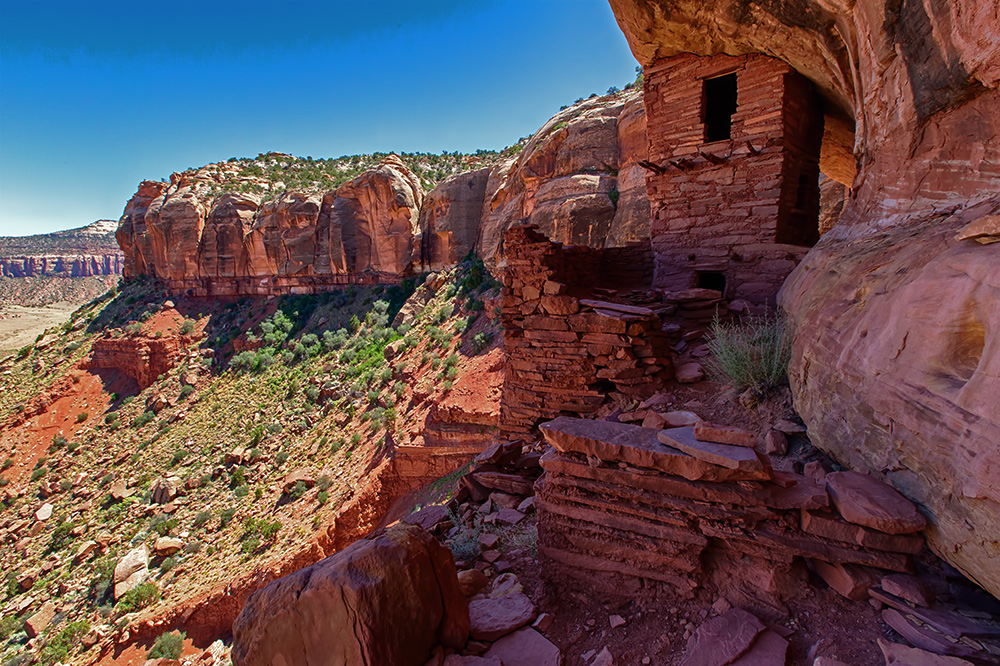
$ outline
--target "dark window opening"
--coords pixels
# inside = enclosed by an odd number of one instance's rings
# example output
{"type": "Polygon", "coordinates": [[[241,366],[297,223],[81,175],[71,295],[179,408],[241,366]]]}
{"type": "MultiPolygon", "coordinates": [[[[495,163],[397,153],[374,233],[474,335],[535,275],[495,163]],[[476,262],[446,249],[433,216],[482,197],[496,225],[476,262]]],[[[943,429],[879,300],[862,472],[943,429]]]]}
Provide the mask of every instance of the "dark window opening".
{"type": "Polygon", "coordinates": [[[726,291],[726,278],[724,274],[720,272],[698,272],[698,287],[700,288],[716,290],[725,295],[726,291]]]}
{"type": "Polygon", "coordinates": [[[799,211],[805,211],[808,205],[808,199],[809,179],[807,175],[803,174],[799,176],[798,182],[798,186],[796,194],[796,200],[795,209],[799,211]]]}
{"type": "Polygon", "coordinates": [[[704,80],[703,95],[703,120],[705,127],[705,142],[711,142],[730,139],[732,130],[732,117],[737,108],[737,77],[736,72],[722,76],[704,80]]]}

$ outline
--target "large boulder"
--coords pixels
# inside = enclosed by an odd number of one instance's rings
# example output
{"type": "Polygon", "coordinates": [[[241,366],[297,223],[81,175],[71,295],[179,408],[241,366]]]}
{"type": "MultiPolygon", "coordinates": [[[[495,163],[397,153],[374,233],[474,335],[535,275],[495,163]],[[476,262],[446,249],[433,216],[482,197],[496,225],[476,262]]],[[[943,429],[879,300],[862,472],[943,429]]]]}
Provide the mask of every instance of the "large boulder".
{"type": "Polygon", "coordinates": [[[148,576],[149,553],[144,545],[138,547],[131,551],[117,563],[113,573],[114,597],[117,601],[126,593],[141,584],[148,576]]]}
{"type": "Polygon", "coordinates": [[[811,440],[852,469],[881,476],[922,507],[928,517],[927,541],[938,554],[1000,597],[996,542],[1000,541],[1000,489],[994,481],[1000,464],[1000,412],[995,408],[1000,390],[1000,274],[996,247],[958,238],[963,227],[1000,210],[1000,51],[994,47],[1000,27],[994,4],[970,0],[943,0],[931,3],[882,0],[762,3],[745,0],[609,0],[636,58],[644,65],[684,52],[702,55],[763,53],[784,60],[814,83],[824,100],[827,121],[820,168],[842,183],[853,176],[851,193],[840,217],[790,276],[779,299],[795,330],[790,377],[796,409],[808,424],[811,440]],[[838,118],[853,121],[855,132],[846,131],[838,118]]]}
{"type": "Polygon", "coordinates": [[[408,525],[390,529],[374,537],[356,542],[341,552],[271,583],[251,596],[233,625],[233,662],[238,666],[282,664],[391,664],[395,666],[423,666],[436,643],[460,650],[468,638],[470,624],[468,604],[459,586],[452,553],[419,527],[408,525]]]}

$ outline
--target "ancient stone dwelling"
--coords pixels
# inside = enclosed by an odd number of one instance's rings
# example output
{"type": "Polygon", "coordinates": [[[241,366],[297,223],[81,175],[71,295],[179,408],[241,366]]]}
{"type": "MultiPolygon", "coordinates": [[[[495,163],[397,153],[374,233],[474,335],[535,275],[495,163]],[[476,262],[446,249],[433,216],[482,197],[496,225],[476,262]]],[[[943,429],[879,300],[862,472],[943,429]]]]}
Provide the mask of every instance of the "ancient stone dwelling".
{"type": "Polygon", "coordinates": [[[655,286],[672,292],[697,287],[719,290],[729,298],[742,298],[754,302],[772,302],[785,278],[819,236],[819,158],[823,135],[823,110],[810,82],[784,62],[761,55],[701,57],[683,54],[660,60],[646,70],[645,85],[649,146],[647,189],[652,209],[651,236],[656,261],[655,286]]]}

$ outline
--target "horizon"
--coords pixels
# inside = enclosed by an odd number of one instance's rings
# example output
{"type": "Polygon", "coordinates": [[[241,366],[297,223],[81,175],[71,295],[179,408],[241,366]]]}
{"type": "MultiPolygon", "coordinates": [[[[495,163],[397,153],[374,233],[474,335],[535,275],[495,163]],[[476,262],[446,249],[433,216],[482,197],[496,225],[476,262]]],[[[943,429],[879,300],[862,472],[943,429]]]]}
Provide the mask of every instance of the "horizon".
{"type": "Polygon", "coordinates": [[[0,20],[0,236],[23,236],[82,227],[102,218],[116,220],[141,180],[159,180],[189,168],[272,151],[319,158],[371,153],[500,150],[533,133],[564,104],[633,81],[636,64],[606,0],[493,0],[470,7],[453,0],[414,5],[399,1],[373,8],[322,6],[310,0],[287,3],[278,11],[263,3],[224,3],[204,7],[188,0],[173,4],[169,15],[154,19],[121,0],[107,0],[85,7],[62,2],[1,6],[0,20]]]}

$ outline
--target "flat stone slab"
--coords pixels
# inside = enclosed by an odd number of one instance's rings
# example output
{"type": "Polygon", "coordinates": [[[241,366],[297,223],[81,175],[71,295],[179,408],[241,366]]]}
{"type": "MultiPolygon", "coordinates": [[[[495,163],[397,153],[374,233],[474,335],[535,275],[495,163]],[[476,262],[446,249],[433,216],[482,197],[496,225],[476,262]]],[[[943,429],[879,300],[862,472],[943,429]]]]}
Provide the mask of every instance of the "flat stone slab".
{"type": "Polygon", "coordinates": [[[475,600],[469,603],[470,624],[470,635],[477,640],[494,641],[530,623],[536,616],[536,610],[530,599],[522,593],[516,593],[498,597],[475,600]]]}
{"type": "Polygon", "coordinates": [[[749,651],[758,635],[765,631],[765,626],[756,616],[740,608],[734,608],[727,612],[702,624],[688,642],[686,654],[680,666],[727,666],[749,651]]]}
{"type": "Polygon", "coordinates": [[[545,438],[556,450],[565,453],[579,453],[613,463],[625,463],[642,468],[654,469],[690,480],[727,481],[770,479],[770,470],[735,470],[708,463],[671,446],[662,444],[657,437],[661,431],[633,425],[568,417],[559,417],[539,427],[545,438]]]}
{"type": "Polygon", "coordinates": [[[916,648],[912,648],[899,644],[890,642],[883,638],[878,638],[878,644],[883,653],[887,666],[972,666],[971,662],[957,657],[939,655],[916,648]]]}
{"type": "Polygon", "coordinates": [[[922,531],[926,526],[926,518],[917,510],[916,505],[887,484],[873,477],[853,471],[827,473],[826,480],[829,492],[835,506],[845,520],[890,534],[907,534],[922,531]]]}
{"type": "Polygon", "coordinates": [[[869,590],[869,596],[885,604],[902,612],[915,617],[922,622],[931,626],[937,630],[956,639],[966,636],[974,638],[995,638],[1000,637],[1000,628],[994,625],[988,625],[946,610],[915,607],[909,605],[903,599],[887,593],[877,588],[869,590]]]}
{"type": "Polygon", "coordinates": [[[562,655],[558,648],[533,628],[526,627],[510,634],[495,642],[488,652],[483,656],[487,659],[497,658],[506,666],[562,666],[563,662],[562,655]]]}
{"type": "Polygon", "coordinates": [[[770,478],[770,470],[760,459],[752,448],[699,440],[696,436],[697,425],[691,427],[677,428],[659,431],[658,439],[661,443],[679,450],[703,461],[730,469],[750,473],[760,473],[762,478],[770,478]]]}
{"type": "Polygon", "coordinates": [[[887,608],[882,611],[882,620],[914,646],[937,654],[961,657],[973,657],[977,655],[977,651],[959,642],[954,642],[929,626],[922,626],[912,621],[903,613],[893,608],[887,608]]]}

